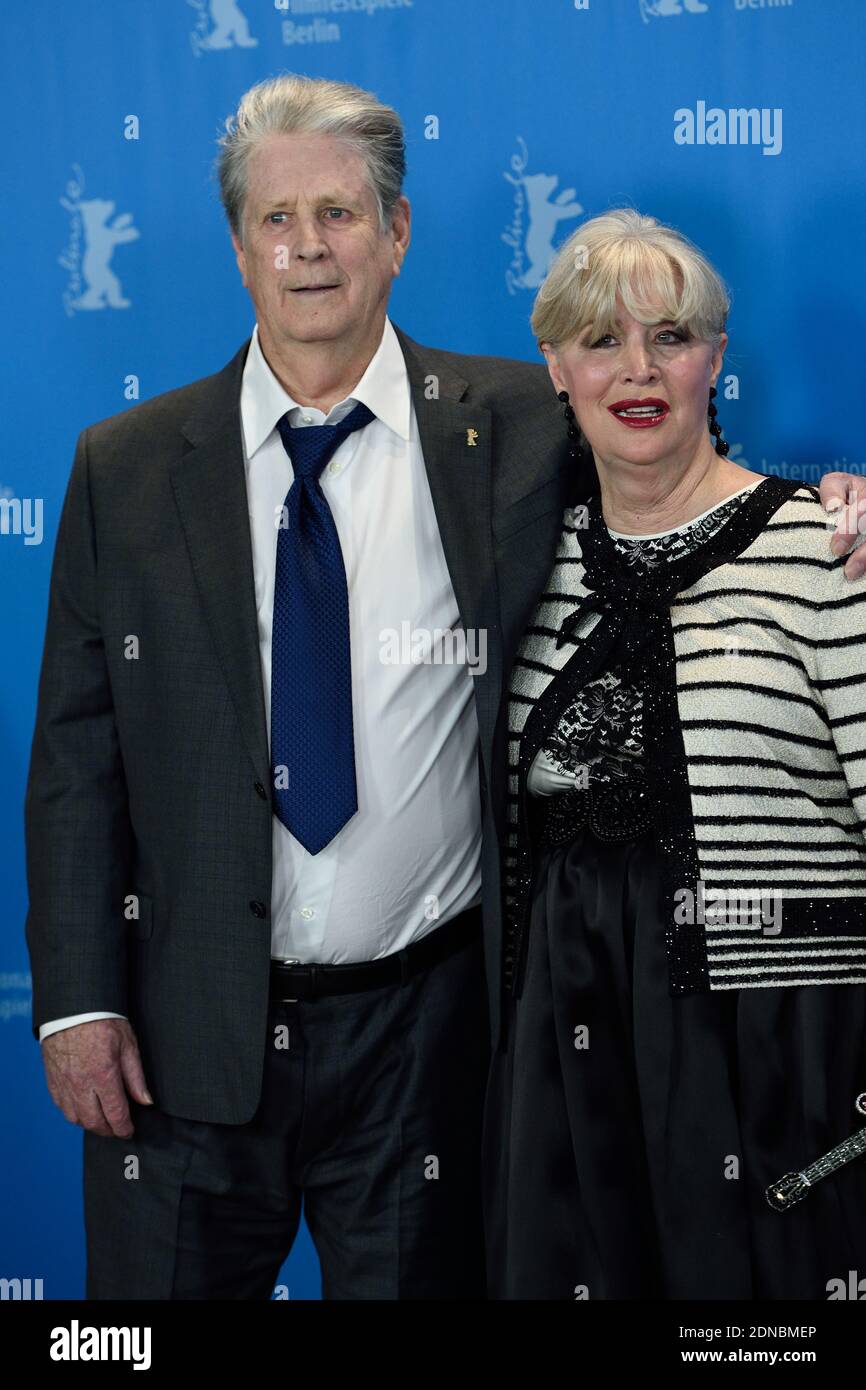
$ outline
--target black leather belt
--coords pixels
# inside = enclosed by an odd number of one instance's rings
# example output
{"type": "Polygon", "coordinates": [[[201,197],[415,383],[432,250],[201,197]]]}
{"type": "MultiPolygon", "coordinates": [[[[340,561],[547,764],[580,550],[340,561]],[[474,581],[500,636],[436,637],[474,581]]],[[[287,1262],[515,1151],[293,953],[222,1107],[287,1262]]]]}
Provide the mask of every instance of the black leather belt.
{"type": "Polygon", "coordinates": [[[481,907],[476,905],[429,932],[421,939],[408,947],[373,961],[335,965],[310,963],[305,964],[271,960],[271,998],[280,1002],[293,1002],[333,995],[359,992],[395,983],[405,983],[411,976],[440,962],[477,939],[481,930],[481,907]]]}

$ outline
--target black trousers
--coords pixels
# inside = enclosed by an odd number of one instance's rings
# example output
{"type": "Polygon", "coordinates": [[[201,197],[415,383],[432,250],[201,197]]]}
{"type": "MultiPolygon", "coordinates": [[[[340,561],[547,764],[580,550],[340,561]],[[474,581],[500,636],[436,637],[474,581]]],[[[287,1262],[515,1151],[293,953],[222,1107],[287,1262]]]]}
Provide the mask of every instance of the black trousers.
{"type": "Polygon", "coordinates": [[[283,1004],[271,1001],[262,1100],[252,1122],[234,1127],[173,1117],[152,1107],[133,1104],[134,1135],[130,1139],[83,1135],[88,1299],[268,1299],[296,1235],[302,1206],[321,1264],[323,1297],[330,1299],[478,1299],[485,1295],[480,1179],[480,1137],[489,1048],[482,945],[478,935],[468,945],[405,982],[358,993],[283,1004]]]}

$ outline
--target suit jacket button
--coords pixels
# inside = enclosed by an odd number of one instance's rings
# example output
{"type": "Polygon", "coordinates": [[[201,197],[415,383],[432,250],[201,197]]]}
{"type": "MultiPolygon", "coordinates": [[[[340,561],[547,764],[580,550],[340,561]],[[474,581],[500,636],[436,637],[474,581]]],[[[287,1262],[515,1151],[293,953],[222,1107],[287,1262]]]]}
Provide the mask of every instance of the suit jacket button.
{"type": "Polygon", "coordinates": [[[267,910],[265,904],[258,900],[252,900],[249,905],[252,913],[259,918],[265,918],[267,910]]]}
{"type": "Polygon", "coordinates": [[[254,789],[256,792],[262,799],[267,800],[268,796],[266,789],[260,781],[256,781],[254,785],[254,789]]]}

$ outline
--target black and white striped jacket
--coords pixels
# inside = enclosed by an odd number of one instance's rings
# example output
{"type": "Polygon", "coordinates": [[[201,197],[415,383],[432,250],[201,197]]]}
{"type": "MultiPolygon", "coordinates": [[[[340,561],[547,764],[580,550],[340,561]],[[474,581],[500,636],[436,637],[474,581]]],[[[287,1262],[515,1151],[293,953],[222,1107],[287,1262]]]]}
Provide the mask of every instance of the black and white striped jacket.
{"type": "MultiPolygon", "coordinates": [[[[752,491],[723,529],[726,557],[669,603],[653,666],[657,698],[647,701],[645,744],[650,785],[654,784],[670,917],[668,945],[671,990],[675,995],[741,987],[866,983],[866,580],[849,583],[828,548],[828,520],[815,489],[787,480],[767,478],[752,491]],[[736,891],[782,900],[777,925],[709,908],[736,891]],[[703,922],[683,921],[680,906],[690,894],[707,902],[703,922]]],[[[583,532],[566,517],[553,571],[514,661],[509,696],[508,840],[504,865],[505,985],[515,991],[531,898],[533,849],[526,783],[528,769],[568,698],[603,667],[605,622],[598,611],[589,612],[572,628],[573,642],[557,648],[556,635],[587,595],[583,532]]]]}

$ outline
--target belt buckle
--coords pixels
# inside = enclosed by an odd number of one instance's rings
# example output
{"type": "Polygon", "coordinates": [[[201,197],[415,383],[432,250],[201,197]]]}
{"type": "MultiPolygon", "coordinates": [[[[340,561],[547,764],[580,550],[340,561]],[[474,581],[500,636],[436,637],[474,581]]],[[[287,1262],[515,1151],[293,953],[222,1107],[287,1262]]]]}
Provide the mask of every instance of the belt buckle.
{"type": "MultiPolygon", "coordinates": [[[[277,963],[281,965],[285,965],[289,966],[304,963],[298,958],[278,958],[277,963]]],[[[278,1001],[282,1003],[298,1002],[297,998],[282,998],[278,1001]]]]}

